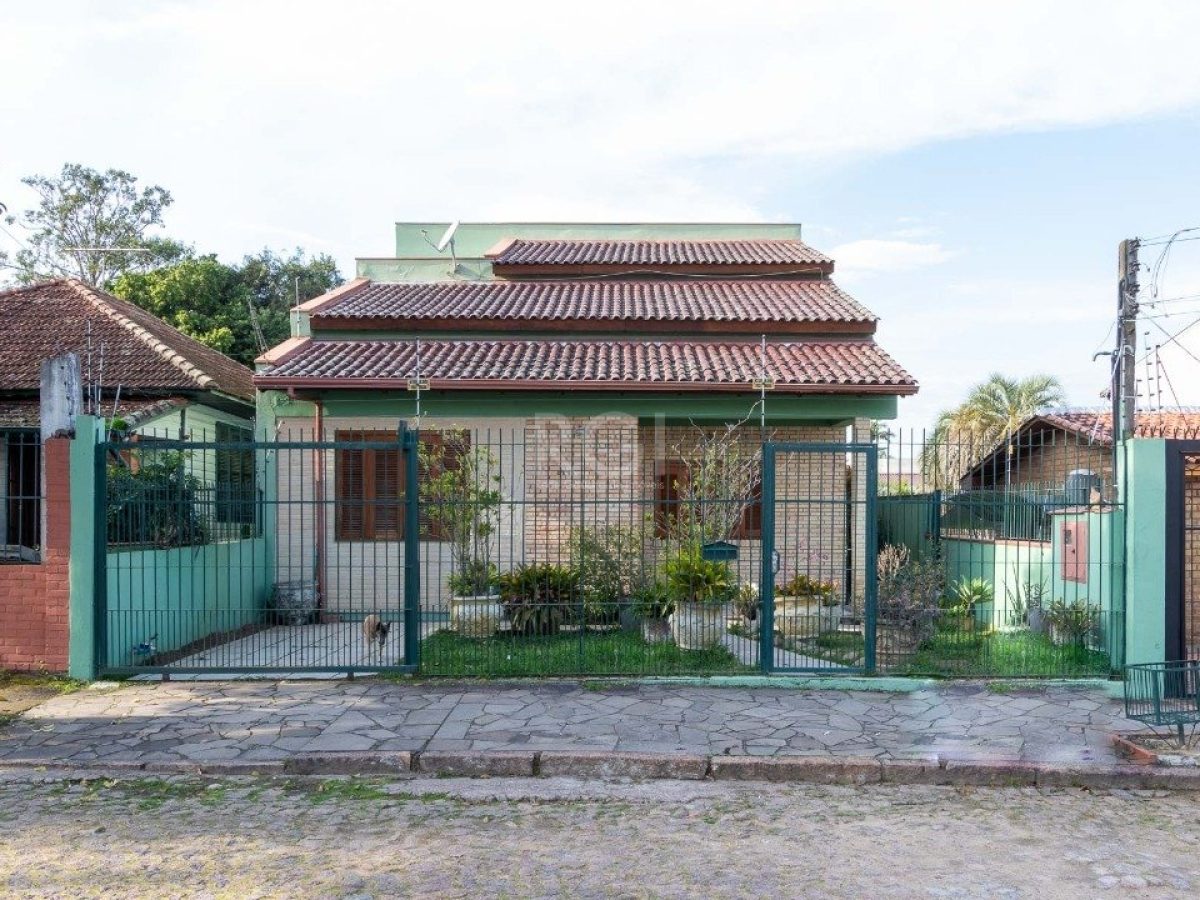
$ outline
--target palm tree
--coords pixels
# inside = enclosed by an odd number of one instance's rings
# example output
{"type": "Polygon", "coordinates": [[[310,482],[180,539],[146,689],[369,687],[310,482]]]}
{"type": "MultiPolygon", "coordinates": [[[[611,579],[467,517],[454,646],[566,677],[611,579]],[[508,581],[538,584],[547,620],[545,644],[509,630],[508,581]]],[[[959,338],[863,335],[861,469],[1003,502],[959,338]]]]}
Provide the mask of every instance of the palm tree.
{"type": "Polygon", "coordinates": [[[935,452],[922,454],[926,469],[939,485],[944,480],[955,479],[1003,441],[1009,442],[1008,453],[1012,451],[1011,438],[1027,419],[1049,408],[1063,404],[1066,395],[1059,381],[1051,375],[1035,375],[1017,380],[994,372],[987,380],[973,387],[962,405],[939,414],[934,433],[935,452]]]}

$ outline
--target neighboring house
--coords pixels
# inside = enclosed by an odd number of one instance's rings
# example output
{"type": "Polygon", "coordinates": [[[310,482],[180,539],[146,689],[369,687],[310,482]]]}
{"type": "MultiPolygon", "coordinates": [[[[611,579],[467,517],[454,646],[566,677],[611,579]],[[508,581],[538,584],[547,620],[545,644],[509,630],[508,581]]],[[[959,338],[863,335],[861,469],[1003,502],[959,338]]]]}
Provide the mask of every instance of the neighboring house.
{"type": "MultiPolygon", "coordinates": [[[[1091,473],[1099,479],[1099,486],[1105,497],[1111,498],[1113,490],[1113,434],[1111,410],[1068,409],[1043,413],[1027,419],[1008,441],[986,455],[962,477],[962,489],[999,489],[1006,486],[1034,491],[1050,491],[1064,488],[1071,472],[1091,473]]],[[[1140,411],[1136,417],[1136,438],[1200,438],[1200,409],[1180,408],[1172,410],[1140,411]]]]}
{"type": "MultiPolygon", "coordinates": [[[[533,560],[557,559],[576,524],[599,527],[652,515],[659,529],[672,514],[682,467],[677,449],[699,431],[737,422],[750,453],[761,443],[758,401],[765,392],[766,437],[811,443],[869,439],[869,421],[895,418],[898,397],[915,393],[918,385],[874,340],[877,318],[832,282],[835,261],[801,242],[798,225],[461,224],[442,254],[433,248],[445,224],[397,224],[395,258],[358,260],[358,278],[295,309],[292,338],[259,359],[260,422],[282,435],[391,440],[399,422],[419,419],[422,433],[463,429],[469,446],[488,447],[498,459],[505,505],[495,551],[503,567],[533,560]]],[[[292,522],[287,566],[300,578],[317,562],[327,607],[364,609],[373,593],[340,577],[365,553],[379,554],[382,542],[396,561],[403,530],[390,504],[402,488],[392,459],[381,452],[331,456],[316,479],[334,493],[325,522],[292,522]]],[[[847,535],[842,512],[795,507],[790,515],[810,517],[806,525],[793,521],[783,568],[804,569],[805,544],[822,547],[819,576],[841,580],[847,535]]],[[[846,500],[846,454],[829,453],[804,471],[780,469],[781,490],[797,498],[846,500]]],[[[426,603],[443,596],[445,555],[440,534],[422,531],[426,603]]],[[[751,503],[729,538],[748,543],[760,538],[760,509],[751,503]]],[[[279,481],[296,491],[304,476],[280,470],[279,481]]]]}
{"type": "MultiPolygon", "coordinates": [[[[42,533],[40,504],[43,497],[39,427],[40,366],[44,360],[69,351],[79,355],[86,410],[108,419],[137,438],[189,438],[214,440],[252,437],[255,392],[248,368],[183,334],[138,307],[74,279],[61,279],[0,292],[0,519],[0,559],[36,560],[42,533]]],[[[214,456],[212,468],[229,468],[232,461],[214,456]]]]}

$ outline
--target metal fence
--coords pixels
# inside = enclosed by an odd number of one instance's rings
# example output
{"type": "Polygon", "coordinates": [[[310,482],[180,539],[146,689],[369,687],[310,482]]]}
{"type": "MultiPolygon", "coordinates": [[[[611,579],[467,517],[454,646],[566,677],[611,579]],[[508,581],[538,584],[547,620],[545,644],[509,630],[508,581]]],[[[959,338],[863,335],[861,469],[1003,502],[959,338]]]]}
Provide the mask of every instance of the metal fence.
{"type": "Polygon", "coordinates": [[[950,435],[890,434],[880,440],[880,668],[892,672],[949,676],[1107,676],[1120,670],[1124,652],[1124,521],[1113,478],[1112,447],[1088,434],[1077,434],[1047,425],[1024,429],[997,442],[975,441],[950,435]]]}
{"type": "Polygon", "coordinates": [[[98,523],[104,659],[110,672],[413,670],[443,676],[656,675],[805,671],[987,676],[1098,676],[1118,670],[1123,657],[1122,510],[1114,500],[1109,449],[1058,435],[1018,436],[988,450],[888,435],[876,442],[853,442],[844,426],[734,427],[547,418],[510,426],[427,423],[418,434],[360,419],[281,431],[268,441],[109,442],[97,451],[105,521],[98,523]]]}

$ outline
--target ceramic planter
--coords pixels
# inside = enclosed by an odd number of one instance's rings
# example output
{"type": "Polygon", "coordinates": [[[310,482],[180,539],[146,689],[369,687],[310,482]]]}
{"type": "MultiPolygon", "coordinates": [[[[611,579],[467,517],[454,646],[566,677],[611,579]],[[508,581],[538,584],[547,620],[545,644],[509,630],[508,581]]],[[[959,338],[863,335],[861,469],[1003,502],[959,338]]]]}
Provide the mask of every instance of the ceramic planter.
{"type": "Polygon", "coordinates": [[[677,604],[670,621],[670,629],[677,645],[683,649],[694,650],[707,649],[721,645],[724,636],[726,613],[723,605],[682,602],[677,604]]]}
{"type": "Polygon", "coordinates": [[[463,637],[478,638],[485,638],[493,636],[499,628],[503,615],[503,611],[498,595],[477,595],[464,597],[452,596],[450,600],[450,614],[451,628],[463,637]]]}

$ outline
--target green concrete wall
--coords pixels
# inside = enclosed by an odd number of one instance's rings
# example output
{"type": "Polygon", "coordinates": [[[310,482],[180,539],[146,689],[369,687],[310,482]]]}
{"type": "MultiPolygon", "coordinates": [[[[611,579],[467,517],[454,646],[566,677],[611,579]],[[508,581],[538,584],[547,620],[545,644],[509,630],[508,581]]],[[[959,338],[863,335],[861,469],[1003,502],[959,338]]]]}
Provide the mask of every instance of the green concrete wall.
{"type": "MultiPolygon", "coordinates": [[[[422,415],[446,418],[508,418],[544,415],[587,416],[626,414],[651,422],[661,416],[666,424],[694,421],[735,422],[747,418],[757,400],[757,395],[696,392],[668,393],[631,392],[619,393],[512,391],[431,391],[421,394],[422,415]]],[[[824,396],[770,396],[767,403],[768,425],[850,423],[854,418],[893,419],[897,413],[897,397],[872,395],[830,395],[824,396]]],[[[327,391],[320,395],[327,417],[378,416],[392,419],[411,418],[415,411],[415,395],[409,392],[363,391],[327,391]]],[[[290,400],[282,391],[264,391],[259,394],[258,418],[261,424],[267,418],[312,417],[315,408],[310,402],[290,400]]]]}
{"type": "Polygon", "coordinates": [[[70,574],[68,671],[71,677],[89,682],[97,676],[94,585],[96,574],[95,512],[96,508],[95,449],[100,434],[99,421],[93,416],[78,416],[76,422],[75,436],[70,449],[71,545],[70,574]]]}
{"type": "Polygon", "coordinates": [[[1151,439],[1138,439],[1124,442],[1118,449],[1118,481],[1127,518],[1125,588],[1126,663],[1157,662],[1166,659],[1165,633],[1166,627],[1166,441],[1151,439]]]}
{"type": "Polygon", "coordinates": [[[266,545],[262,538],[167,549],[138,549],[109,551],[106,557],[108,611],[107,620],[107,665],[120,667],[140,662],[132,653],[134,647],[155,635],[158,654],[180,649],[207,636],[237,631],[245,626],[262,622],[273,583],[274,560],[267,555],[266,545]]]}

